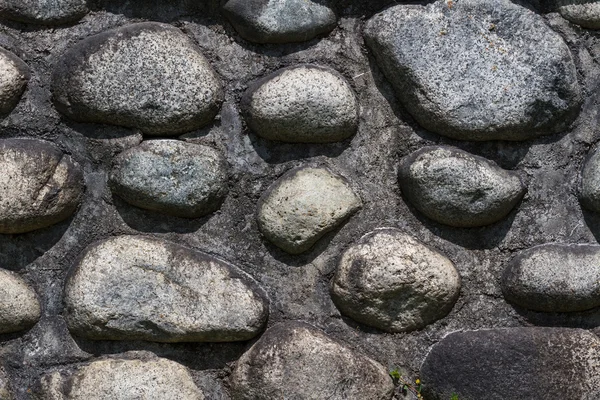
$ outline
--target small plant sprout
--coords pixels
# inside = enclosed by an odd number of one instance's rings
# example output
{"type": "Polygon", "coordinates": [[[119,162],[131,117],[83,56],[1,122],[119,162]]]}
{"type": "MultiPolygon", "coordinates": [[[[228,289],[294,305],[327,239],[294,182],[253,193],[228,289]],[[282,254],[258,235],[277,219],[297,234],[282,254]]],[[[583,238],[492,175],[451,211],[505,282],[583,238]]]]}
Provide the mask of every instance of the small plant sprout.
{"type": "Polygon", "coordinates": [[[454,393],[452,393],[450,400],[459,400],[458,394],[454,393]]]}
{"type": "Polygon", "coordinates": [[[388,373],[393,379],[395,385],[399,387],[399,391],[404,395],[406,395],[410,392],[419,400],[423,400],[423,397],[421,393],[422,387],[421,381],[418,377],[415,381],[414,384],[409,380],[404,379],[404,378],[397,368],[395,368],[388,373]]]}

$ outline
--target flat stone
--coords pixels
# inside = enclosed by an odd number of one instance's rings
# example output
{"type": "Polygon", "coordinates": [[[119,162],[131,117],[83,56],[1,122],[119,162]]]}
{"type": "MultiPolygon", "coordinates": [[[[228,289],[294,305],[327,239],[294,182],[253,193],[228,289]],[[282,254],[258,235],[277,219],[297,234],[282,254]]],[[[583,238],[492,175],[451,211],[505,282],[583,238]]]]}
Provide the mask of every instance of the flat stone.
{"type": "MultiPolygon", "coordinates": [[[[39,319],[41,315],[41,308],[35,291],[18,275],[12,272],[0,268],[0,334],[16,332],[31,328],[39,319]]],[[[4,399],[1,395],[0,399],[4,399]]]]}
{"type": "Polygon", "coordinates": [[[283,250],[291,254],[299,254],[311,248],[323,235],[339,226],[362,206],[361,200],[354,192],[345,178],[332,172],[328,168],[301,167],[288,172],[270,186],[260,199],[257,210],[258,226],[265,238],[283,250]]]}
{"type": "Polygon", "coordinates": [[[249,127],[258,135],[267,139],[288,142],[311,143],[328,143],[343,140],[355,134],[358,127],[358,103],[353,91],[347,81],[336,72],[322,67],[307,65],[280,70],[259,81],[248,90],[242,101],[242,107],[249,127]]]}
{"type": "Polygon", "coordinates": [[[130,204],[142,208],[156,211],[175,216],[191,218],[201,217],[217,210],[220,206],[228,192],[227,179],[227,164],[223,156],[216,150],[207,146],[174,140],[151,140],[142,143],[119,154],[115,159],[110,179],[110,184],[113,192],[130,204]]]}
{"type": "Polygon", "coordinates": [[[30,78],[30,74],[28,66],[19,58],[14,54],[4,49],[0,48],[0,70],[2,70],[2,74],[0,78],[0,114],[7,114],[11,112],[20,100],[30,78]]]}
{"type": "Polygon", "coordinates": [[[113,358],[94,361],[87,365],[78,368],[70,374],[65,376],[58,372],[51,373],[42,377],[40,386],[45,400],[121,400],[144,399],[179,400],[202,400],[206,398],[202,390],[196,386],[190,373],[186,367],[173,361],[157,357],[148,352],[136,352],[143,356],[143,359],[121,359],[113,358]]]}
{"type": "Polygon", "coordinates": [[[429,146],[421,149],[406,157],[400,166],[399,181],[403,194],[413,206],[428,217],[443,224],[458,227],[477,227],[491,224],[504,218],[521,199],[526,191],[526,187],[516,172],[504,170],[491,161],[455,148],[440,146],[429,146]]]}
{"type": "Polygon", "coordinates": [[[584,28],[595,30],[600,29],[600,3],[593,0],[556,0],[558,6],[558,10],[562,16],[562,17],[575,24],[579,25],[584,28]]]}
{"type": "Polygon", "coordinates": [[[239,359],[231,377],[232,398],[236,400],[259,400],[299,399],[314,400],[327,399],[334,400],[351,399],[378,400],[391,399],[394,387],[386,369],[374,360],[357,353],[328,337],[324,332],[306,323],[294,322],[280,323],[271,328],[239,359]]]}
{"type": "Polygon", "coordinates": [[[101,123],[137,128],[150,135],[176,135],[197,129],[212,121],[219,109],[223,98],[223,93],[220,80],[196,44],[179,30],[167,24],[149,22],[128,25],[89,37],[78,43],[65,53],[55,69],[52,88],[56,108],[71,119],[82,122],[101,123]]]}
{"type": "Polygon", "coordinates": [[[568,400],[594,400],[600,398],[600,364],[598,360],[599,338],[591,333],[578,329],[550,328],[533,327],[523,328],[495,329],[452,333],[434,346],[428,354],[421,369],[424,399],[447,400],[455,393],[459,399],[477,399],[500,400],[514,399],[545,400],[552,397],[568,400]]]}
{"type": "Polygon", "coordinates": [[[336,25],[336,15],[329,5],[329,1],[313,0],[229,0],[223,7],[225,14],[241,37],[249,41],[259,43],[283,43],[308,41],[319,35],[330,32],[336,25]]]}
{"type": "Polygon", "coordinates": [[[391,228],[382,228],[367,234],[345,251],[340,259],[332,287],[332,297],[341,312],[359,322],[390,332],[401,332],[419,329],[445,316],[449,313],[458,297],[461,285],[458,272],[451,261],[439,252],[423,244],[397,229],[391,228]]]}
{"type": "Polygon", "coordinates": [[[7,19],[28,23],[51,25],[76,21],[88,13],[87,0],[0,0],[0,16],[7,19]]]}
{"type": "Polygon", "coordinates": [[[587,209],[600,214],[600,151],[597,149],[591,152],[585,164],[581,173],[581,178],[579,190],[579,198],[582,205],[587,209]]]}
{"type": "Polygon", "coordinates": [[[426,129],[458,140],[522,140],[566,130],[578,114],[582,97],[572,56],[562,37],[547,26],[541,16],[508,0],[464,0],[456,1],[439,0],[427,5],[399,5],[389,8],[370,19],[365,28],[365,40],[404,107],[426,129]]]}
{"type": "Polygon", "coordinates": [[[31,231],[49,226],[68,218],[76,210],[83,195],[83,174],[79,165],[50,142],[25,138],[21,139],[8,139],[0,140],[0,168],[3,172],[0,176],[0,233],[21,233],[31,231]]]}
{"type": "Polygon", "coordinates": [[[509,301],[525,308],[537,311],[552,312],[569,312],[582,311],[600,306],[600,246],[589,244],[545,244],[520,252],[507,266],[502,279],[502,288],[505,298],[509,301]]]}
{"type": "Polygon", "coordinates": [[[252,278],[231,264],[204,253],[192,250],[174,243],[143,236],[117,236],[97,242],[85,249],[68,280],[65,290],[65,315],[69,329],[78,336],[95,340],[143,340],[161,342],[221,342],[249,340],[261,331],[267,320],[269,308],[267,296],[252,278]]]}

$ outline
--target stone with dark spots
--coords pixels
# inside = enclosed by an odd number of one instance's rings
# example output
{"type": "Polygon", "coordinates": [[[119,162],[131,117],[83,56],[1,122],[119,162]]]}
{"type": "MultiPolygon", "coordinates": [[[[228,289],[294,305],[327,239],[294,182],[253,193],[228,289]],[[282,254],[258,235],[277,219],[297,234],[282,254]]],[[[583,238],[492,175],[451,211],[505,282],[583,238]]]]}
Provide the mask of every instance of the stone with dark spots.
{"type": "Polygon", "coordinates": [[[595,30],[600,29],[600,2],[593,0],[556,0],[559,11],[562,17],[575,24],[579,25],[584,28],[595,30]]]}
{"type": "Polygon", "coordinates": [[[48,25],[56,25],[76,21],[89,12],[87,0],[0,0],[0,16],[7,19],[28,23],[48,25]]]}
{"type": "MultiPolygon", "coordinates": [[[[33,289],[17,274],[6,270],[0,269],[0,334],[16,332],[31,328],[39,319],[41,315],[41,308],[38,297],[33,289]]],[[[0,396],[1,399],[5,398],[0,396]]]]}
{"type": "Polygon", "coordinates": [[[20,100],[30,78],[30,74],[29,67],[23,61],[10,51],[0,48],[0,70],[2,74],[0,78],[0,115],[5,115],[11,112],[20,100]]]}
{"type": "Polygon", "coordinates": [[[68,218],[77,208],[83,196],[83,173],[79,165],[55,146],[49,142],[33,139],[19,139],[0,140],[0,204],[0,233],[21,233],[31,231],[49,226],[68,218]]]}
{"type": "Polygon", "coordinates": [[[175,135],[198,129],[212,121],[219,109],[223,98],[221,81],[196,44],[179,30],[168,24],[150,22],[133,24],[107,31],[85,39],[75,45],[63,55],[54,72],[52,87],[55,106],[61,112],[75,121],[119,125],[139,129],[150,135],[175,135]]]}
{"type": "Polygon", "coordinates": [[[595,400],[600,398],[600,339],[592,333],[578,329],[532,327],[483,330],[451,333],[431,349],[421,368],[424,398],[430,400],[449,400],[454,394],[461,400],[546,400],[550,398],[558,398],[566,400],[595,400]]]}
{"type": "Polygon", "coordinates": [[[587,209],[600,214],[600,152],[597,148],[590,152],[582,170],[581,175],[579,191],[579,198],[582,205],[587,209]]]}
{"type": "Polygon", "coordinates": [[[399,173],[399,182],[403,194],[414,207],[431,219],[444,224],[457,227],[476,227],[488,225],[498,221],[505,217],[521,199],[526,191],[526,187],[523,183],[518,173],[502,169],[494,163],[482,157],[476,156],[459,149],[442,146],[429,146],[421,149],[407,156],[402,162],[399,173]]]}
{"type": "Polygon", "coordinates": [[[338,400],[350,399],[373,400],[391,400],[394,387],[386,369],[374,360],[353,351],[329,337],[322,331],[308,324],[299,322],[285,322],[272,327],[239,359],[231,377],[232,397],[236,400],[268,400],[291,399],[319,400],[323,399],[338,400]]]}

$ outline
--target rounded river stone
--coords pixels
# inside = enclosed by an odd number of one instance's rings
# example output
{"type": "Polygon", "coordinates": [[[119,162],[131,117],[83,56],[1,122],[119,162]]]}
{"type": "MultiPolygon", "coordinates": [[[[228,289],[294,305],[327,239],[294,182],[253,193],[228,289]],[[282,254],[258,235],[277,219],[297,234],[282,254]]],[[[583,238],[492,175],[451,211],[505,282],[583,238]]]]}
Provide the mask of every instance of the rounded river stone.
{"type": "Polygon", "coordinates": [[[579,192],[579,198],[583,206],[591,211],[600,213],[600,151],[596,149],[590,153],[581,173],[581,176],[579,192]]]}
{"type": "Polygon", "coordinates": [[[584,28],[595,30],[600,29],[600,3],[596,0],[557,0],[558,10],[563,17],[573,23],[579,25],[584,28]]]}
{"type": "Polygon", "coordinates": [[[41,308],[36,294],[32,288],[18,275],[12,272],[6,270],[0,269],[0,334],[16,332],[30,328],[38,321],[41,315],[41,308]]]}
{"type": "Polygon", "coordinates": [[[20,100],[30,78],[30,74],[28,66],[19,58],[14,54],[4,49],[0,48],[0,69],[2,73],[0,76],[0,115],[10,113],[20,100]]]}
{"type": "Polygon", "coordinates": [[[79,19],[89,12],[86,0],[0,0],[0,16],[12,20],[29,23],[50,25],[71,22],[79,19]]]}

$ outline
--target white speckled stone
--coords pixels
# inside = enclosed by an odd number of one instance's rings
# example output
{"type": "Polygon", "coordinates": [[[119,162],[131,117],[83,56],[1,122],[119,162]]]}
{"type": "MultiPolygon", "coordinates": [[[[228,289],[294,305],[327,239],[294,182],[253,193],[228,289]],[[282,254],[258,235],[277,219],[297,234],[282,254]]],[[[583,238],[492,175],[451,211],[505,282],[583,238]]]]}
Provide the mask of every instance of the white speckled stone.
{"type": "Polygon", "coordinates": [[[20,100],[23,93],[30,78],[30,74],[28,66],[19,58],[14,54],[4,49],[0,48],[0,71],[3,71],[0,75],[0,114],[7,114],[11,112],[20,100]]]}
{"type": "Polygon", "coordinates": [[[0,15],[5,18],[22,22],[51,25],[64,23],[74,21],[84,16],[88,11],[87,0],[0,0],[0,15]]]}
{"type": "Polygon", "coordinates": [[[579,25],[584,28],[596,30],[600,29],[600,3],[596,0],[557,0],[558,6],[558,10],[563,17],[573,23],[579,25]]]}
{"type": "Polygon", "coordinates": [[[0,269],[0,333],[8,333],[15,332],[30,328],[39,320],[41,313],[41,308],[36,294],[32,288],[18,275],[12,272],[6,270],[0,269]]]}

